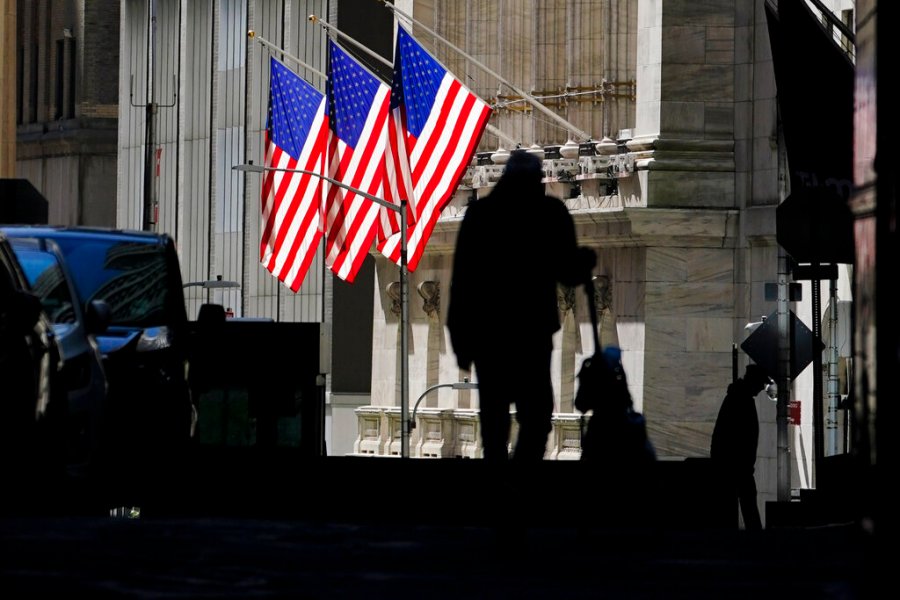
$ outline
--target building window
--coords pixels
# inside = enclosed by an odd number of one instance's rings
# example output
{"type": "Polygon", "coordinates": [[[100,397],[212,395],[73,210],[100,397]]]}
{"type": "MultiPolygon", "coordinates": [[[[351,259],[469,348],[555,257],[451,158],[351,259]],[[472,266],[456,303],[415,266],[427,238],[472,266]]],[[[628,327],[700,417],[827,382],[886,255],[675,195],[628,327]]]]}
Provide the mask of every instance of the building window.
{"type": "Polygon", "coordinates": [[[38,82],[39,78],[38,69],[38,60],[39,56],[38,49],[38,43],[33,43],[32,48],[29,73],[30,84],[29,91],[29,101],[27,122],[33,123],[37,121],[38,109],[38,82]]]}
{"type": "Polygon", "coordinates": [[[75,118],[76,96],[76,39],[68,39],[68,73],[67,86],[66,117],[71,118],[75,118]]]}
{"type": "MultiPolygon", "coordinates": [[[[841,20],[848,28],[852,30],[855,28],[854,17],[854,10],[851,9],[841,11],[841,20]]],[[[842,48],[849,53],[853,53],[854,45],[848,37],[842,34],[840,40],[842,48]]]]}
{"type": "Polygon", "coordinates": [[[16,124],[22,124],[24,117],[24,46],[17,46],[17,52],[16,75],[16,124]]]}
{"type": "Polygon", "coordinates": [[[56,55],[54,83],[55,87],[54,108],[54,121],[63,118],[64,95],[65,52],[64,51],[65,46],[64,40],[56,40],[56,55]]]}

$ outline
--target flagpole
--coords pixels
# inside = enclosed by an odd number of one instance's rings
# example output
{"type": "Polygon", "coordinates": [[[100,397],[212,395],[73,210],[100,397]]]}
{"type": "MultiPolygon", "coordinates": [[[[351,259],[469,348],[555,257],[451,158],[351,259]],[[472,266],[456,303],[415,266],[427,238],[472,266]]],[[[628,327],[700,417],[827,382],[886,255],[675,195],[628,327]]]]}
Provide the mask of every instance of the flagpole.
{"type": "Polygon", "coordinates": [[[399,213],[401,233],[400,277],[401,291],[401,355],[400,378],[401,414],[401,458],[409,458],[409,441],[410,431],[408,422],[409,408],[408,377],[408,333],[409,311],[407,252],[407,200],[401,200],[399,205],[373,195],[335,179],[314,171],[297,168],[288,168],[261,166],[250,163],[235,165],[231,169],[236,171],[262,173],[269,171],[295,173],[301,173],[319,178],[370,200],[388,209],[399,213]]]}
{"type": "Polygon", "coordinates": [[[475,64],[507,86],[538,110],[572,132],[580,136],[585,140],[591,140],[592,136],[564,119],[552,111],[533,97],[510,82],[484,64],[461,49],[428,27],[401,10],[386,0],[379,0],[391,11],[409,20],[475,64]]]}
{"type": "Polygon", "coordinates": [[[401,228],[400,282],[401,286],[401,352],[402,356],[401,367],[401,457],[406,458],[410,457],[409,444],[410,431],[409,426],[408,365],[408,332],[409,314],[407,253],[408,233],[406,222],[406,214],[407,200],[401,200],[400,208],[401,228]]]}
{"type": "Polygon", "coordinates": [[[387,59],[378,54],[353,38],[342,32],[314,14],[310,14],[308,18],[309,21],[314,24],[318,23],[327,31],[334,32],[335,35],[346,40],[375,59],[392,68],[393,64],[387,59]]]}
{"type": "MultiPolygon", "coordinates": [[[[309,21],[314,24],[318,23],[327,31],[332,31],[338,36],[346,40],[361,50],[387,66],[393,67],[393,64],[387,59],[376,53],[358,41],[339,30],[314,14],[308,16],[309,21]]],[[[506,141],[512,145],[512,148],[518,147],[521,143],[494,126],[487,124],[486,128],[497,137],[506,141]]]]}
{"type": "Polygon", "coordinates": [[[327,75],[321,71],[318,70],[270,42],[264,38],[257,36],[255,30],[248,30],[248,37],[251,39],[255,39],[263,45],[270,49],[281,54],[285,57],[296,63],[300,67],[311,71],[325,80],[327,80],[327,75]]]}

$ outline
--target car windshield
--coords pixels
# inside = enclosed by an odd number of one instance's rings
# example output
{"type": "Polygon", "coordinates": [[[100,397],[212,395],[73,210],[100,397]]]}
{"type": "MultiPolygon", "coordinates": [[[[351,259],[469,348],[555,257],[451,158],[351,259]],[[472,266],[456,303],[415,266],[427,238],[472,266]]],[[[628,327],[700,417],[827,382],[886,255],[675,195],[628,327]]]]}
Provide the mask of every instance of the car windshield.
{"type": "Polygon", "coordinates": [[[79,294],[87,302],[96,299],[104,299],[111,309],[111,326],[153,326],[165,322],[165,311],[169,292],[165,249],[157,244],[112,239],[58,238],[57,242],[64,254],[79,294]]]}
{"type": "Polygon", "coordinates": [[[16,251],[19,262],[33,291],[41,300],[43,307],[52,323],[74,323],[76,319],[73,299],[62,269],[56,257],[52,253],[16,247],[16,251]]]}

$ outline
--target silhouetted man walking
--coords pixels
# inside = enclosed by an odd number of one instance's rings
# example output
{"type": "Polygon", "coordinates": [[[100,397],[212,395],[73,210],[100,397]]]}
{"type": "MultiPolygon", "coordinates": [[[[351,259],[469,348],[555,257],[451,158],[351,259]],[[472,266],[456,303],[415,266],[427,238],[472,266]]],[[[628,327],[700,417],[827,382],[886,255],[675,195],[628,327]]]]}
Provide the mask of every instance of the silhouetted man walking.
{"type": "Polygon", "coordinates": [[[510,404],[515,404],[519,432],[513,457],[517,460],[541,460],[544,456],[554,403],[550,369],[553,333],[560,329],[556,284],[577,285],[588,282],[597,257],[591,249],[577,247],[574,222],[562,200],[545,195],[541,160],[525,151],[513,151],[498,184],[487,197],[470,203],[460,228],[455,251],[449,302],[447,324],[459,367],[469,371],[474,362],[479,388],[481,433],[485,460],[507,460],[510,428],[510,404]]]}
{"type": "Polygon", "coordinates": [[[746,530],[758,530],[762,528],[757,502],[757,492],[754,475],[758,441],[759,427],[755,398],[771,380],[759,365],[749,364],[743,377],[730,384],[719,411],[712,436],[710,454],[723,494],[730,499],[737,498],[746,530]]]}

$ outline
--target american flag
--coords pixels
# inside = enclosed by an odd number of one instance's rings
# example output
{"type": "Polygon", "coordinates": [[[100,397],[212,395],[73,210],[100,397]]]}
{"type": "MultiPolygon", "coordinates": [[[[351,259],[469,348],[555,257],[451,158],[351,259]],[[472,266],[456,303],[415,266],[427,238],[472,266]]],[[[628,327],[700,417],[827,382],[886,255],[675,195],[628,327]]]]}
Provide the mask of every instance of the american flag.
{"type": "MultiPolygon", "coordinates": [[[[329,40],[329,74],[326,89],[328,104],[327,109],[331,132],[327,156],[327,176],[376,197],[384,198],[383,187],[385,182],[390,88],[352,57],[333,40],[329,40]]],[[[379,229],[379,212],[389,210],[350,190],[333,185],[328,188],[325,216],[326,243],[325,247],[326,265],[339,277],[349,282],[353,281],[379,229]]],[[[386,231],[380,237],[386,236],[391,231],[386,231]]]]}
{"type": "MultiPolygon", "coordinates": [[[[321,197],[322,193],[322,179],[305,174],[279,171],[265,171],[261,194],[262,228],[260,247],[260,262],[270,272],[296,292],[299,288],[317,251],[322,235],[321,197]]],[[[322,173],[328,128],[324,95],[273,57],[270,64],[270,89],[265,144],[265,166],[286,169],[302,169],[322,173]]]]}
{"type": "MultiPolygon", "coordinates": [[[[487,125],[492,110],[487,104],[466,88],[431,55],[403,28],[399,26],[395,54],[391,106],[393,122],[390,140],[398,146],[391,149],[398,162],[387,165],[391,182],[389,193],[398,199],[407,198],[412,215],[408,229],[407,258],[409,271],[415,270],[442,210],[451,199],[487,125]]],[[[401,236],[398,232],[379,244],[379,251],[400,265],[401,236]]]]}

